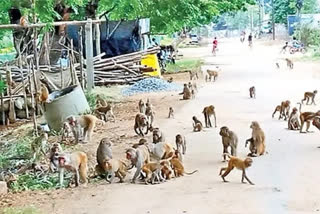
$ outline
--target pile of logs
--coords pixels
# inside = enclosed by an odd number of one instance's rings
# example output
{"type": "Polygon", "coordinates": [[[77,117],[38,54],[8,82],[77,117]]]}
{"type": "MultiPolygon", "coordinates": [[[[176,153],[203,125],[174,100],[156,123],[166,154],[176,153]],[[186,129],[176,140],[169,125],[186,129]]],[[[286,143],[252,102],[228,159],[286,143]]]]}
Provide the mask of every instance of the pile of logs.
{"type": "MultiPolygon", "coordinates": [[[[157,47],[142,51],[141,51],[109,58],[102,58],[106,54],[101,54],[95,57],[94,58],[94,76],[95,85],[99,85],[122,84],[131,84],[137,81],[145,78],[142,72],[149,72],[154,70],[152,68],[141,65],[140,63],[144,56],[151,54],[156,54],[160,49],[157,47]]],[[[76,64],[75,67],[78,77],[81,77],[80,64],[76,64]]],[[[83,72],[84,74],[87,72],[83,72]]],[[[85,70],[85,63],[84,68],[85,70]]]]}

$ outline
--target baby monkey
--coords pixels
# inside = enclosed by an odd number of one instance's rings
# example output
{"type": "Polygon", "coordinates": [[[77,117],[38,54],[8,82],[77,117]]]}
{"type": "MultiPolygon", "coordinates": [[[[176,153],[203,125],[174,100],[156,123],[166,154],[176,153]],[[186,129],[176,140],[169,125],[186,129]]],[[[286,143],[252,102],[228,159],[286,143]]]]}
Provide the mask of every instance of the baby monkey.
{"type": "Polygon", "coordinates": [[[254,185],[254,183],[252,183],[246,175],[245,170],[252,165],[253,160],[251,158],[247,158],[243,160],[239,158],[232,156],[227,153],[223,154],[226,155],[230,158],[228,165],[229,166],[221,168],[219,175],[221,175],[222,178],[224,182],[229,182],[225,180],[225,177],[235,168],[242,170],[242,178],[241,182],[245,184],[244,179],[245,179],[252,185],[254,185]],[[224,174],[221,173],[225,170],[224,174]]]}
{"type": "Polygon", "coordinates": [[[199,132],[203,130],[203,126],[200,120],[198,120],[196,116],[194,116],[192,117],[193,123],[193,131],[195,132],[199,132]]]}
{"type": "Polygon", "coordinates": [[[250,99],[251,98],[256,98],[256,91],[255,86],[253,86],[249,88],[250,99]]]}
{"type": "Polygon", "coordinates": [[[173,107],[169,107],[169,111],[168,118],[172,118],[170,117],[174,118],[174,111],[173,107]]]}

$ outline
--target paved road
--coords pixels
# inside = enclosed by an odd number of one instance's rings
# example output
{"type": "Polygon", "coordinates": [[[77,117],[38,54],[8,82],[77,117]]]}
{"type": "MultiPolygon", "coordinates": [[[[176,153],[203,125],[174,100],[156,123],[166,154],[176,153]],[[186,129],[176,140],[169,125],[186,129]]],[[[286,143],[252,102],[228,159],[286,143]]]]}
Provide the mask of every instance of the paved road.
{"type": "MultiPolygon", "coordinates": [[[[175,115],[177,119],[164,122],[162,126],[167,138],[173,140],[177,133],[185,134],[188,141],[188,150],[185,159],[185,166],[187,171],[198,169],[198,173],[173,180],[160,185],[141,185],[123,184],[99,186],[90,190],[92,194],[85,194],[79,200],[77,195],[71,195],[71,200],[80,203],[61,201],[56,203],[63,205],[64,211],[57,209],[56,213],[109,213],[116,214],[120,213],[137,214],[151,213],[156,214],[167,214],[232,213],[310,213],[319,212],[320,206],[320,186],[319,160],[320,150],[319,131],[312,127],[314,133],[306,134],[286,130],[286,122],[270,118],[274,108],[281,100],[288,99],[294,104],[301,99],[304,91],[316,89],[319,85],[319,75],[316,70],[312,71],[312,66],[297,65],[293,72],[284,68],[280,70],[275,70],[274,61],[278,56],[278,49],[268,46],[256,46],[250,51],[246,45],[233,41],[226,40],[220,44],[218,57],[206,57],[206,63],[213,63],[224,64],[217,82],[205,85],[200,91],[196,99],[189,102],[175,115]],[[239,138],[238,155],[243,158],[248,152],[244,145],[245,139],[249,138],[251,133],[249,126],[252,120],[258,121],[266,134],[266,144],[269,154],[254,159],[253,167],[248,170],[247,175],[256,185],[241,184],[241,172],[233,170],[228,177],[229,183],[223,183],[218,174],[220,167],[227,164],[222,162],[222,148],[219,127],[226,125],[237,134],[239,138]],[[201,113],[204,106],[212,104],[216,107],[218,128],[207,129],[201,133],[191,133],[191,116],[196,115],[203,120],[201,113]],[[248,90],[253,84],[257,88],[257,99],[248,99],[248,90]]],[[[303,110],[316,110],[318,107],[309,107],[304,106],[303,110]]]]}

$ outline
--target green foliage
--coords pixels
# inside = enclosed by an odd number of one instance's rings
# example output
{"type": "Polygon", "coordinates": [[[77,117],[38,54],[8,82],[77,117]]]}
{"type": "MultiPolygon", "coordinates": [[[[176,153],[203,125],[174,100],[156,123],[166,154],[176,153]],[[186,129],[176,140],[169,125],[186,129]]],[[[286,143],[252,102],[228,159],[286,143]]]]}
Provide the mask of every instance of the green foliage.
{"type": "Polygon", "coordinates": [[[301,41],[307,46],[313,46],[320,47],[320,30],[312,27],[308,25],[302,25],[300,29],[295,31],[295,35],[297,38],[301,38],[301,41]]]}
{"type": "Polygon", "coordinates": [[[1,80],[0,81],[0,93],[3,93],[7,86],[5,81],[1,80]]]}
{"type": "Polygon", "coordinates": [[[90,92],[86,91],[85,93],[85,97],[86,97],[88,103],[91,110],[92,111],[95,109],[96,105],[96,94],[94,92],[90,92]]]}
{"type": "Polygon", "coordinates": [[[11,208],[4,208],[2,212],[2,214],[40,214],[43,212],[41,212],[37,209],[33,207],[19,208],[15,208],[9,207],[11,208]]]}
{"type": "Polygon", "coordinates": [[[198,70],[201,66],[203,63],[203,61],[199,59],[184,59],[176,61],[176,64],[171,64],[167,65],[166,72],[167,73],[176,73],[180,71],[181,70],[198,70]]]}

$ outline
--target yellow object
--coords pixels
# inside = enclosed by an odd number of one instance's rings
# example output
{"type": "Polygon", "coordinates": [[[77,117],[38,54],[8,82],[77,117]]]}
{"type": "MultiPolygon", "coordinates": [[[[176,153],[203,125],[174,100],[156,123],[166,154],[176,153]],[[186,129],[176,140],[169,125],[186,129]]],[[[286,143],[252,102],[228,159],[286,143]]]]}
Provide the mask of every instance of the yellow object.
{"type": "Polygon", "coordinates": [[[141,59],[141,64],[146,66],[151,67],[155,70],[151,72],[145,72],[143,73],[150,76],[154,76],[161,77],[161,73],[159,64],[158,59],[156,54],[149,54],[145,56],[144,56],[142,60],[141,59]]]}

